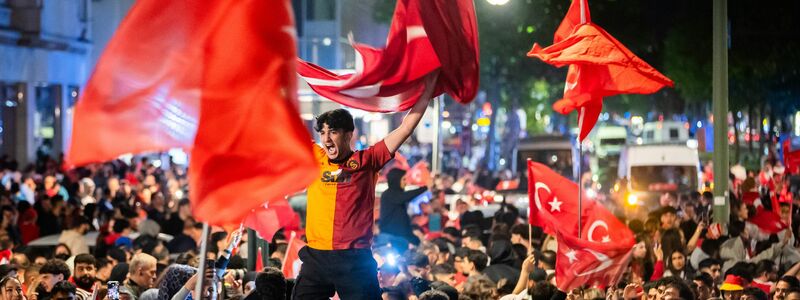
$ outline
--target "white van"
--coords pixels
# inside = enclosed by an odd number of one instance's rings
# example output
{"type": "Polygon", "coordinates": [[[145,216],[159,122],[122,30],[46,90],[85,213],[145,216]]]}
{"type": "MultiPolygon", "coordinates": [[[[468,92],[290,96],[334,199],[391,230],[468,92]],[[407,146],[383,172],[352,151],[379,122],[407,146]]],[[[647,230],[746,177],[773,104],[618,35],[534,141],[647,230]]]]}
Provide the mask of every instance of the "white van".
{"type": "Polygon", "coordinates": [[[621,151],[626,144],[628,133],[626,128],[622,126],[603,126],[597,128],[597,133],[593,136],[595,153],[598,157],[603,158],[619,155],[621,151]]]}
{"type": "Polygon", "coordinates": [[[624,185],[625,191],[624,195],[627,206],[638,206],[650,209],[658,206],[658,199],[664,192],[672,192],[680,194],[698,190],[700,186],[700,161],[697,149],[688,147],[684,144],[664,144],[660,145],[639,145],[626,147],[621,154],[618,174],[620,178],[624,178],[624,185]]]}
{"type": "Polygon", "coordinates": [[[674,121],[661,121],[657,122],[649,122],[644,124],[642,136],[642,140],[644,144],[671,143],[686,142],[689,138],[689,131],[685,123],[674,121]]]}

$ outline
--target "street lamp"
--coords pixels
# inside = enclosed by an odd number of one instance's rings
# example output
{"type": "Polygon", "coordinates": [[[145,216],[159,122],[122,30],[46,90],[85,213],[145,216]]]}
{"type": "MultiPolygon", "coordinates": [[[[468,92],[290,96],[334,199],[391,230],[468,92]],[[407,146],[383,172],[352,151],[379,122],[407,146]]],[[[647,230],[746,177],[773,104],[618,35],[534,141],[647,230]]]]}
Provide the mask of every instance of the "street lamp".
{"type": "Polygon", "coordinates": [[[487,0],[488,3],[492,5],[503,5],[507,4],[510,0],[487,0]]]}

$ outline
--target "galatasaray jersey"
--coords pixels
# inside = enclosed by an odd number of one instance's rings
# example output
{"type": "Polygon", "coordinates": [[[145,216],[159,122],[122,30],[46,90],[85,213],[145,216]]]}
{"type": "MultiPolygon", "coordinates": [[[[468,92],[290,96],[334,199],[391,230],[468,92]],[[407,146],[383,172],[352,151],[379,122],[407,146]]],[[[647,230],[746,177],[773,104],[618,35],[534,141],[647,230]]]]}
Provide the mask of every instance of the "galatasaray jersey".
{"type": "Polygon", "coordinates": [[[383,140],[366,150],[356,151],[346,160],[341,165],[330,162],[324,149],[318,145],[314,144],[315,155],[320,165],[320,173],[318,177],[308,188],[307,216],[306,221],[306,235],[309,247],[318,250],[335,250],[359,248],[367,248],[371,247],[372,231],[374,220],[375,185],[378,177],[378,172],[393,156],[388,150],[383,140]]]}

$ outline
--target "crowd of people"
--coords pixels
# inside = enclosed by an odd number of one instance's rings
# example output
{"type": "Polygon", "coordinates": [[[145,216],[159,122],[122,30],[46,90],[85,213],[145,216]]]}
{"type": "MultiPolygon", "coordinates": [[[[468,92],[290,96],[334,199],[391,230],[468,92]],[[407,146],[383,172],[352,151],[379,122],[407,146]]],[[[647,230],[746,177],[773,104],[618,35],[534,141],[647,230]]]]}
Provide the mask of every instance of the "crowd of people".
{"type": "MultiPolygon", "coordinates": [[[[630,264],[621,282],[610,286],[589,286],[575,291],[559,291],[554,284],[557,249],[555,239],[536,227],[530,229],[523,213],[512,205],[504,205],[490,217],[473,208],[487,201],[471,194],[488,184],[477,184],[479,176],[435,176],[426,187],[408,188],[406,171],[389,167],[384,172],[388,188],[376,202],[376,223],[371,251],[378,267],[378,279],[383,299],[626,299],[718,299],[779,300],[800,299],[800,255],[795,237],[798,231],[797,190],[784,167],[777,160],[766,160],[762,170],[753,170],[740,177],[741,170],[733,168],[731,178],[731,211],[729,223],[722,229],[708,218],[713,198],[712,193],[663,194],[659,208],[643,219],[622,219],[637,236],[630,264]],[[774,210],[785,226],[766,232],[752,218],[761,210],[774,210]],[[427,191],[433,192],[429,201],[417,203],[417,209],[409,213],[409,204],[427,191]],[[453,204],[445,203],[445,195],[455,195],[453,204]]],[[[151,158],[142,157],[129,164],[120,160],[65,171],[53,158],[22,168],[9,158],[2,158],[0,242],[0,296],[5,299],[187,299],[198,280],[202,224],[193,219],[187,196],[186,169],[170,163],[168,168],[156,167],[151,158]],[[52,235],[59,236],[56,247],[29,246],[33,240],[52,235]]],[[[220,299],[290,299],[294,283],[281,269],[287,250],[287,236],[279,231],[270,242],[270,255],[263,270],[254,271],[246,269],[247,251],[225,254],[233,234],[217,227],[211,232],[206,257],[213,267],[215,259],[230,261],[217,286],[210,284],[214,274],[206,273],[208,292],[220,299]]]]}

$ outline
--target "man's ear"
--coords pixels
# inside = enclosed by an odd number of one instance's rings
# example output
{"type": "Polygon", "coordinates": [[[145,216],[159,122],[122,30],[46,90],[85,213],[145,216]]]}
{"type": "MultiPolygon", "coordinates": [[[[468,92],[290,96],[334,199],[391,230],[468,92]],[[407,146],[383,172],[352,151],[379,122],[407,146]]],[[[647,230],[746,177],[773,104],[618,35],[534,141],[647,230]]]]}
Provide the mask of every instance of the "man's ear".
{"type": "Polygon", "coordinates": [[[345,133],[345,137],[347,141],[352,141],[352,139],[354,131],[350,131],[350,132],[345,133]]]}

